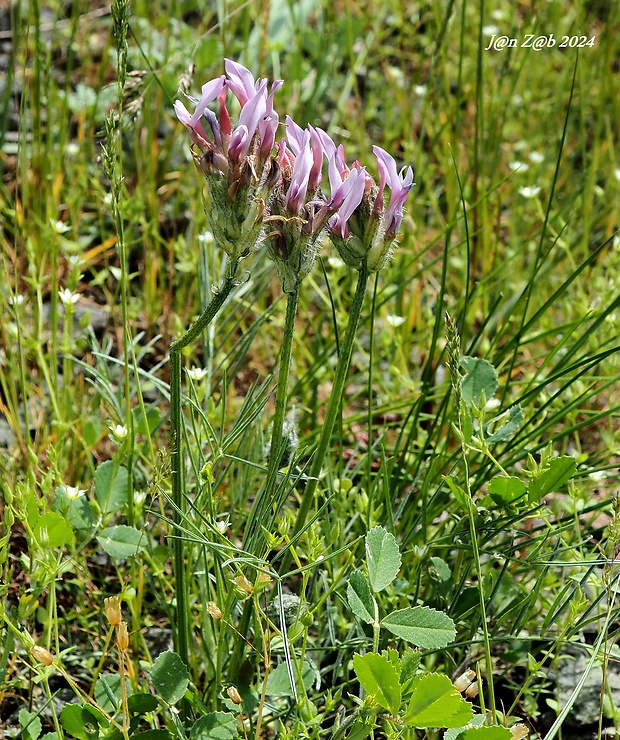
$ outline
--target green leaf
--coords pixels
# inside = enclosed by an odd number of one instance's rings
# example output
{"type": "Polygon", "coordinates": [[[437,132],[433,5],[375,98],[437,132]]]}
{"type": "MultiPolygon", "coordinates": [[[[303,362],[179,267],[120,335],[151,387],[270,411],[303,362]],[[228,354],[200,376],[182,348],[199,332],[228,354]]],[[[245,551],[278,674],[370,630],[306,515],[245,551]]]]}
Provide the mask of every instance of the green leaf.
{"type": "Polygon", "coordinates": [[[80,740],[89,740],[90,736],[86,731],[84,727],[84,723],[82,715],[82,705],[76,704],[66,704],[62,709],[60,713],[60,723],[68,734],[80,740]]]}
{"type": "Polygon", "coordinates": [[[59,513],[55,512],[48,512],[38,517],[33,527],[33,533],[42,548],[48,549],[59,548],[70,542],[73,535],[71,527],[59,513]]]}
{"type": "Polygon", "coordinates": [[[408,647],[403,654],[401,660],[401,672],[400,677],[401,691],[403,696],[410,694],[413,688],[413,682],[416,676],[419,666],[421,658],[421,653],[408,647]]]}
{"type": "Polygon", "coordinates": [[[366,623],[371,624],[375,622],[377,610],[376,602],[371,592],[369,583],[364,574],[357,570],[351,574],[347,588],[347,599],[352,612],[361,620],[366,623]]]}
{"type": "Polygon", "coordinates": [[[145,533],[126,525],[119,525],[103,529],[97,537],[97,540],[105,552],[112,557],[120,559],[126,559],[140,552],[146,545],[146,537],[145,533]]]}
{"type": "Polygon", "coordinates": [[[389,613],[382,621],[382,625],[395,635],[419,647],[429,649],[438,649],[444,647],[455,638],[456,632],[453,620],[444,613],[427,607],[418,606],[413,608],[409,607],[389,613]]]}
{"type": "Polygon", "coordinates": [[[42,728],[42,724],[38,714],[34,713],[22,708],[19,710],[18,717],[21,730],[21,736],[22,740],[37,740],[41,734],[42,728]]]}
{"type": "Polygon", "coordinates": [[[399,674],[392,662],[386,656],[374,653],[368,653],[364,655],[355,654],[353,666],[356,676],[367,693],[373,697],[376,702],[393,714],[397,714],[400,708],[401,700],[401,690],[399,674]]]}
{"type": "Polygon", "coordinates": [[[456,483],[451,476],[447,475],[442,477],[446,483],[455,497],[457,501],[461,507],[467,509],[468,504],[467,499],[467,495],[463,488],[456,483]]]}
{"type": "MultiPolygon", "coordinates": [[[[119,674],[101,674],[95,686],[94,698],[98,705],[105,712],[112,713],[119,708],[121,700],[121,687],[119,674]]],[[[83,722],[84,720],[84,711],[93,715],[93,722],[99,722],[99,717],[92,712],[90,706],[84,706],[83,711],[83,722]]],[[[125,684],[128,697],[133,693],[131,685],[126,679],[125,684]]]]}
{"type": "MultiPolygon", "coordinates": [[[[503,507],[512,505],[518,500],[523,498],[527,492],[526,486],[519,478],[507,476],[497,476],[490,481],[487,488],[490,499],[499,506],[503,507]]],[[[485,497],[483,503],[487,502],[485,497]]]]}
{"type": "Polygon", "coordinates": [[[131,740],[170,740],[171,736],[169,731],[164,729],[151,729],[131,734],[131,740]]]}
{"type": "Polygon", "coordinates": [[[497,373],[493,365],[486,360],[472,357],[462,357],[461,364],[466,369],[466,373],[462,381],[462,397],[468,406],[475,405],[480,408],[483,394],[484,394],[485,402],[490,400],[494,395],[498,387],[498,378],[497,373]]]}
{"type": "Polygon", "coordinates": [[[189,677],[187,669],[181,658],[175,653],[171,651],[165,651],[159,655],[153,664],[151,672],[151,677],[156,693],[169,704],[176,704],[184,696],[189,684],[189,677]]]}
{"type": "Polygon", "coordinates": [[[190,733],[190,740],[232,740],[238,736],[237,722],[235,717],[232,713],[226,712],[213,712],[203,716],[196,721],[192,727],[190,733]]]}
{"type": "Polygon", "coordinates": [[[539,476],[530,481],[528,498],[530,503],[538,503],[543,497],[549,493],[557,491],[572,478],[576,470],[576,461],[574,457],[566,456],[550,459],[549,467],[539,476]]]}
{"type": "Polygon", "coordinates": [[[373,592],[377,593],[387,587],[396,577],[401,566],[401,558],[398,545],[394,536],[382,527],[378,526],[368,532],[366,536],[366,557],[370,583],[373,592]]]}
{"type": "Polygon", "coordinates": [[[143,714],[155,711],[159,705],[157,698],[151,694],[138,693],[140,694],[135,694],[128,699],[128,709],[130,713],[143,714]]]}
{"type": "Polygon", "coordinates": [[[469,722],[473,716],[473,710],[470,704],[464,700],[447,676],[433,673],[418,675],[414,680],[412,696],[403,718],[405,724],[419,728],[442,728],[461,727],[469,722]]]}
{"type": "Polygon", "coordinates": [[[485,441],[488,443],[495,443],[508,439],[516,432],[523,420],[524,416],[521,408],[518,404],[511,407],[505,412],[492,419],[484,425],[485,441]],[[492,431],[496,424],[505,419],[505,423],[494,431],[492,431]]]}
{"type": "Polygon", "coordinates": [[[97,467],[95,474],[95,493],[101,509],[104,516],[118,512],[127,502],[129,489],[128,480],[128,473],[125,467],[118,465],[113,460],[108,460],[97,467]]]}
{"type": "MultiPolygon", "coordinates": [[[[291,684],[287,666],[285,662],[281,662],[269,675],[267,682],[266,695],[273,697],[293,697],[294,693],[291,684]]],[[[303,686],[307,690],[311,688],[315,675],[315,671],[312,665],[306,660],[304,660],[302,675],[303,686]]],[[[297,684],[299,682],[297,676],[297,684]]]]}
{"type": "Polygon", "coordinates": [[[513,736],[509,728],[497,726],[485,726],[466,729],[463,734],[459,735],[460,740],[509,740],[513,736]]]}
{"type": "Polygon", "coordinates": [[[473,716],[466,726],[455,728],[446,729],[443,736],[443,740],[455,740],[467,729],[474,727],[479,727],[483,726],[486,720],[486,716],[482,714],[475,714],[473,716]]]}

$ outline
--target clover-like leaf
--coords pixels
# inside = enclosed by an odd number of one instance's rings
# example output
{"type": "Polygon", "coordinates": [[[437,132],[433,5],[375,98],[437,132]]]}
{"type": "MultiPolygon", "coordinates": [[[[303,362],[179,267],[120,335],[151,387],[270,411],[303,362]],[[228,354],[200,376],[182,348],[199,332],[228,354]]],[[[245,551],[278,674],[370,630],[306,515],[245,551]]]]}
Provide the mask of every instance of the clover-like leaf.
{"type": "Polygon", "coordinates": [[[169,704],[175,704],[184,696],[189,684],[189,675],[185,664],[182,660],[179,655],[171,651],[165,651],[159,655],[153,664],[151,672],[151,677],[156,693],[169,704]]]}
{"type": "Polygon", "coordinates": [[[438,649],[444,647],[456,637],[456,630],[453,620],[444,613],[427,607],[417,606],[394,611],[386,616],[382,621],[382,625],[395,635],[419,647],[429,649],[438,649]]]}
{"type": "Polygon", "coordinates": [[[371,624],[375,623],[376,605],[375,600],[371,592],[369,583],[364,574],[357,570],[351,574],[347,588],[347,600],[352,611],[359,619],[366,623],[371,624]]]}
{"type": "Polygon", "coordinates": [[[363,687],[369,695],[373,697],[376,702],[393,714],[398,714],[401,702],[401,689],[399,677],[399,673],[394,665],[387,656],[375,653],[368,653],[364,655],[355,654],[353,663],[355,674],[363,687]]]}
{"type": "Polygon", "coordinates": [[[466,373],[462,381],[462,398],[469,407],[473,404],[480,408],[483,395],[486,401],[489,401],[494,395],[498,387],[498,375],[493,365],[486,360],[478,358],[468,357],[462,357],[461,364],[466,368],[466,373]]]}
{"type": "Polygon", "coordinates": [[[472,706],[461,696],[447,676],[433,673],[419,675],[414,679],[412,695],[403,717],[405,724],[419,728],[446,728],[461,727],[467,724],[473,716],[472,706]]]}
{"type": "Polygon", "coordinates": [[[384,589],[396,578],[401,566],[401,558],[398,545],[394,536],[382,527],[377,525],[366,534],[366,558],[371,590],[376,593],[384,589]]]}

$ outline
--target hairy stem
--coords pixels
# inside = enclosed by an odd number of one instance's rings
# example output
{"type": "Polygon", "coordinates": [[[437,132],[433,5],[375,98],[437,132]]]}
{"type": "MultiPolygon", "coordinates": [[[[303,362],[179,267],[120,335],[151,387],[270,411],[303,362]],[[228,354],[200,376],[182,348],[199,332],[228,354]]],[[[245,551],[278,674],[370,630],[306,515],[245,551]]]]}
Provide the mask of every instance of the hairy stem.
{"type": "MultiPolygon", "coordinates": [[[[369,270],[364,266],[359,273],[355,294],[349,312],[349,319],[345,336],[341,348],[341,352],[336,368],[332,390],[328,402],[318,445],[313,457],[308,480],[304,490],[293,533],[293,538],[303,529],[312,505],[318,484],[322,467],[330,445],[332,433],[339,413],[352,356],[358,326],[362,310],[369,277],[369,270]]],[[[286,551],[282,563],[281,571],[284,573],[290,561],[290,551],[286,551]]]]}
{"type": "MultiPolygon", "coordinates": [[[[272,427],[270,451],[265,485],[258,493],[253,503],[249,517],[243,544],[244,548],[255,554],[262,539],[261,534],[261,527],[267,520],[277,487],[278,472],[285,449],[285,441],[283,435],[284,422],[287,409],[289,377],[295,327],[299,296],[299,283],[293,292],[287,294],[287,305],[283,339],[280,352],[277,391],[276,389],[275,412],[272,427]]],[[[277,511],[283,502],[278,502],[277,511]]]]}
{"type": "MultiPolygon", "coordinates": [[[[181,529],[186,517],[186,508],[184,478],[181,384],[181,350],[197,338],[212,321],[235,286],[238,261],[233,259],[228,266],[227,275],[221,286],[197,321],[177,340],[170,345],[170,396],[172,439],[172,487],[173,521],[175,529],[181,529]]],[[[179,532],[174,541],[174,563],[176,606],[176,628],[174,638],[174,644],[176,652],[187,666],[189,655],[189,626],[188,597],[186,581],[184,544],[179,532]]]]}

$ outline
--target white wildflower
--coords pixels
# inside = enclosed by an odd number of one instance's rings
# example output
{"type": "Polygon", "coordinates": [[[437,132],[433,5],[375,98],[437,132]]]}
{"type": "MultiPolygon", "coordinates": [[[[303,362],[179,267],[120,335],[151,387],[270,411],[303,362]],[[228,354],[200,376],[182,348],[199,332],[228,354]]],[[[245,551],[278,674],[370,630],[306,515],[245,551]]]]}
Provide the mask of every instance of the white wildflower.
{"type": "Polygon", "coordinates": [[[537,196],[541,188],[537,186],[527,186],[525,187],[521,187],[518,191],[523,197],[528,198],[533,198],[537,196]]]}
{"type": "Polygon", "coordinates": [[[65,306],[75,305],[80,299],[80,295],[71,291],[67,287],[62,291],[58,291],[58,295],[60,299],[65,306]]]}
{"type": "Polygon", "coordinates": [[[405,317],[395,315],[391,315],[387,314],[387,321],[390,325],[394,327],[398,327],[405,323],[405,317]]]}
{"type": "Polygon", "coordinates": [[[195,382],[201,382],[207,376],[208,372],[206,369],[197,367],[194,366],[186,371],[190,379],[195,382]]]}
{"type": "Polygon", "coordinates": [[[63,488],[65,493],[68,498],[72,500],[76,500],[82,496],[85,495],[86,491],[85,489],[80,489],[79,487],[75,487],[64,485],[63,488]]]}

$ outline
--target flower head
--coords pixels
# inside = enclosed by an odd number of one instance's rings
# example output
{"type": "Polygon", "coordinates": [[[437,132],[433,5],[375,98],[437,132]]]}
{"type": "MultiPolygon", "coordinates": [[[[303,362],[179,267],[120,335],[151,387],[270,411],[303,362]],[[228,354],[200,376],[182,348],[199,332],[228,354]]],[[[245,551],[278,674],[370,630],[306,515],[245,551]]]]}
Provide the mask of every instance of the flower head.
{"type": "Polygon", "coordinates": [[[328,168],[333,200],[343,199],[337,213],[331,217],[329,224],[333,240],[343,261],[359,270],[364,263],[369,271],[377,271],[383,267],[389,255],[391,245],[399,230],[403,219],[403,207],[409,192],[413,186],[413,171],[411,167],[404,167],[398,171],[394,157],[376,145],[373,149],[377,162],[379,185],[356,160],[349,169],[346,163],[342,145],[337,146],[325,132],[318,130],[328,162],[328,168]],[[389,201],[386,208],[386,187],[390,190],[389,201]]]}
{"type": "Polygon", "coordinates": [[[222,247],[232,256],[239,258],[247,255],[259,240],[266,197],[273,186],[272,155],[279,118],[273,106],[273,96],[283,81],[274,81],[269,92],[267,79],[255,80],[251,72],[241,65],[228,59],[225,63],[226,74],[204,84],[200,99],[189,98],[195,109],[191,114],[180,100],[176,101],[174,107],[177,116],[190,133],[193,145],[192,151],[197,168],[203,173],[209,186],[209,204],[210,228],[218,245],[222,247]],[[241,108],[237,124],[233,124],[227,105],[228,91],[233,93],[241,108]],[[217,104],[218,114],[211,109],[217,104]]]}

